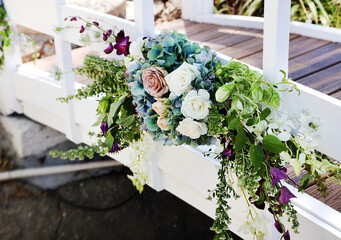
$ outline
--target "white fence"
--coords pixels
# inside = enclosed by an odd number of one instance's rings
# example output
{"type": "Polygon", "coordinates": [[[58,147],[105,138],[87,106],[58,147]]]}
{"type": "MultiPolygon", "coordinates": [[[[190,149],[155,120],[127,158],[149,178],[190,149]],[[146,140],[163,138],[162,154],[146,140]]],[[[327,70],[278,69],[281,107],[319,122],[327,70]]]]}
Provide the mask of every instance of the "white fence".
{"type": "MultiPolygon", "coordinates": [[[[98,131],[91,127],[95,120],[97,103],[95,99],[90,99],[83,101],[73,101],[69,104],[57,103],[56,98],[66,96],[74,92],[81,85],[76,83],[71,72],[72,66],[72,57],[70,43],[83,44],[79,39],[78,31],[66,30],[59,34],[54,31],[55,27],[65,25],[64,18],[70,16],[80,16],[86,19],[90,18],[99,22],[124,28],[125,32],[134,40],[138,36],[153,35],[155,31],[153,19],[152,0],[135,0],[135,23],[119,18],[77,7],[65,5],[63,0],[4,0],[9,15],[13,22],[54,37],[59,68],[66,73],[60,83],[56,83],[47,73],[21,64],[20,55],[18,51],[6,55],[6,67],[0,78],[0,104],[1,110],[5,115],[14,112],[22,113],[35,120],[66,134],[69,139],[77,143],[83,142],[89,144],[93,141],[88,135],[88,131],[98,131]]],[[[158,150],[153,159],[153,163],[150,170],[152,178],[150,185],[158,191],[165,189],[214,218],[216,205],[212,202],[205,199],[208,195],[207,189],[213,189],[217,181],[217,168],[218,164],[215,160],[203,157],[199,148],[195,149],[188,147],[164,147],[158,146],[158,150]]],[[[320,150],[341,161],[341,129],[338,122],[341,117],[341,102],[311,89],[299,85],[301,96],[286,95],[282,107],[290,113],[296,113],[303,108],[320,117],[323,123],[321,134],[320,150]]],[[[266,0],[265,29],[265,42],[270,43],[264,47],[264,73],[267,78],[275,81],[279,78],[278,69],[287,69],[287,53],[289,41],[288,10],[289,0],[266,0]],[[270,53],[277,50],[277,54],[270,53]]],[[[298,212],[301,234],[297,236],[292,236],[292,239],[325,239],[332,240],[341,239],[341,214],[311,197],[292,190],[299,197],[293,201],[298,212]]],[[[183,0],[184,7],[191,3],[189,7],[183,8],[184,16],[193,11],[197,16],[189,19],[200,21],[210,21],[211,17],[211,6],[212,1],[202,0],[183,0]]],[[[233,223],[230,229],[245,239],[252,238],[237,231],[245,219],[241,211],[247,207],[244,201],[231,200],[231,215],[233,223]]],[[[268,233],[266,239],[280,239],[274,228],[270,214],[264,217],[270,220],[267,225],[268,233]]],[[[124,164],[128,163],[130,149],[126,149],[113,157],[124,164]]],[[[99,44],[88,46],[93,49],[101,51],[106,46],[99,44]]],[[[240,25],[246,20],[237,17],[233,20],[240,25]]],[[[229,60],[227,56],[219,55],[222,60],[229,60]]],[[[226,24],[234,25],[232,20],[226,24]]]]}

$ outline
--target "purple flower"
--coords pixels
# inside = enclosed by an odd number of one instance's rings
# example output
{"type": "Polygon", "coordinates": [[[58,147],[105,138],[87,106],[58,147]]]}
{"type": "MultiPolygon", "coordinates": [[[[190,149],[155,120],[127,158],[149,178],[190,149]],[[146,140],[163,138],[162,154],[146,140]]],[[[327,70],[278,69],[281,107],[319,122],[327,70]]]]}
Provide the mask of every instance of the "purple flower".
{"type": "Polygon", "coordinates": [[[286,171],[283,170],[285,169],[280,169],[273,167],[275,168],[271,168],[270,173],[271,176],[273,180],[272,183],[273,186],[282,179],[287,179],[286,171]]]}
{"type": "Polygon", "coordinates": [[[290,240],[290,234],[288,229],[283,235],[284,239],[285,240],[290,240]]]}
{"type": "Polygon", "coordinates": [[[230,156],[232,153],[232,149],[228,149],[224,151],[223,154],[225,156],[230,156]]]}
{"type": "Polygon", "coordinates": [[[283,231],[282,224],[278,221],[276,221],[274,225],[277,230],[279,233],[283,233],[283,231]]]}
{"type": "Polygon", "coordinates": [[[123,30],[122,30],[117,34],[116,39],[116,45],[115,43],[114,47],[117,51],[117,54],[120,55],[124,54],[125,56],[129,55],[129,47],[131,43],[129,40],[129,36],[126,36],[126,38],[123,30]]]}
{"type": "Polygon", "coordinates": [[[107,41],[108,37],[108,34],[107,33],[103,33],[103,41],[107,41]]]}
{"type": "Polygon", "coordinates": [[[114,48],[111,42],[110,41],[109,46],[103,51],[107,54],[110,54],[114,49],[114,48]]]}
{"type": "Polygon", "coordinates": [[[77,17],[75,16],[73,17],[72,18],[71,16],[70,21],[77,21],[77,17]]]}
{"type": "Polygon", "coordinates": [[[81,26],[80,33],[83,33],[85,30],[85,28],[82,24],[81,26]]]}
{"type": "Polygon", "coordinates": [[[108,125],[106,121],[103,121],[100,127],[103,134],[104,136],[108,131],[108,125]]]}
{"type": "Polygon", "coordinates": [[[98,27],[99,25],[100,24],[96,21],[93,21],[93,24],[98,27]]]}
{"type": "Polygon", "coordinates": [[[110,29],[108,29],[107,32],[110,36],[112,34],[112,30],[110,29]]]}
{"type": "Polygon", "coordinates": [[[117,151],[120,151],[122,148],[119,147],[117,143],[114,143],[111,150],[108,152],[113,153],[117,151]]]}
{"type": "Polygon", "coordinates": [[[284,186],[283,187],[282,186],[280,190],[279,203],[282,204],[287,204],[290,200],[292,198],[296,198],[296,196],[292,194],[288,188],[284,186]]]}

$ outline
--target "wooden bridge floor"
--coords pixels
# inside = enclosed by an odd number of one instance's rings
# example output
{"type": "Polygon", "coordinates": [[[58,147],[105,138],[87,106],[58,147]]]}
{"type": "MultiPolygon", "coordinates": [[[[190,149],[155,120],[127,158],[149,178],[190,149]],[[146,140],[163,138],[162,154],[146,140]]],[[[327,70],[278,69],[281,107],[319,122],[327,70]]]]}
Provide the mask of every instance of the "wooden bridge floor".
{"type": "MultiPolygon", "coordinates": [[[[335,43],[323,40],[303,36],[295,34],[291,34],[290,39],[289,64],[289,77],[302,84],[336,98],[341,99],[341,43],[335,43]]],[[[179,32],[187,34],[188,38],[191,40],[210,47],[214,50],[226,55],[237,59],[256,67],[262,69],[263,45],[263,39],[262,30],[247,28],[235,27],[193,22],[180,19],[171,22],[167,22],[157,26],[158,29],[176,30],[179,32]]]]}
{"type": "MultiPolygon", "coordinates": [[[[289,77],[298,82],[341,100],[341,44],[326,41],[293,34],[291,34],[290,39],[289,68],[289,77]]],[[[156,27],[160,30],[164,29],[173,30],[187,34],[188,38],[192,41],[198,42],[202,45],[206,45],[219,52],[259,68],[262,68],[262,57],[263,41],[262,30],[247,28],[224,26],[193,22],[179,19],[174,21],[161,24],[156,27]]],[[[341,186],[327,179],[326,183],[329,189],[329,195],[325,198],[320,194],[316,185],[312,184],[305,192],[338,211],[341,212],[341,186]]],[[[32,62],[24,64],[49,72],[57,65],[57,60],[56,56],[50,56],[37,61],[36,66],[32,62]]],[[[72,54],[74,67],[80,66],[85,55],[91,53],[95,54],[97,53],[86,48],[79,48],[74,50],[72,54]]],[[[297,178],[292,168],[288,168],[288,175],[298,184],[303,174],[297,178]]],[[[76,75],[76,81],[82,83],[87,84],[91,81],[76,75]]],[[[293,184],[292,182],[288,181],[288,183],[293,184]]]]}

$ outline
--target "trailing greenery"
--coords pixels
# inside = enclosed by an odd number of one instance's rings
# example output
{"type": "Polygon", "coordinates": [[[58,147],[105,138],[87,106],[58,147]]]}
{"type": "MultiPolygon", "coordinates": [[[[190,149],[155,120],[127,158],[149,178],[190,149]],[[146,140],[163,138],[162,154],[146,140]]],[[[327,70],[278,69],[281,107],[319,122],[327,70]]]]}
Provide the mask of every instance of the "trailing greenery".
{"type": "Polygon", "coordinates": [[[111,61],[100,57],[95,55],[87,55],[84,59],[84,66],[73,69],[75,73],[90,79],[94,82],[82,88],[77,90],[77,93],[66,98],[59,98],[60,101],[64,102],[68,102],[72,99],[76,99],[80,100],[92,96],[98,96],[102,94],[120,95],[126,93],[130,93],[128,87],[126,83],[126,79],[124,75],[126,69],[122,62],[116,61],[111,61]]]}
{"type": "MultiPolygon", "coordinates": [[[[291,20],[305,22],[327,26],[341,28],[341,0],[291,0],[291,20]]],[[[242,15],[251,16],[258,16],[262,17],[264,14],[264,0],[214,0],[215,8],[215,13],[228,14],[242,15]]]]}
{"type": "MultiPolygon", "coordinates": [[[[85,155],[90,158],[96,153],[103,155],[110,151],[114,152],[122,148],[128,147],[132,142],[138,140],[141,136],[140,123],[133,104],[131,94],[128,88],[124,74],[126,70],[125,66],[119,61],[112,61],[93,55],[87,55],[84,60],[82,67],[74,69],[75,72],[88,78],[94,82],[78,90],[76,94],[63,98],[58,99],[63,102],[68,102],[72,99],[85,99],[92,96],[101,96],[97,109],[98,119],[94,126],[101,125],[102,133],[96,135],[98,139],[97,143],[90,146],[81,146],[77,149],[73,149],[66,152],[53,150],[49,153],[55,157],[59,157],[73,159],[78,158],[83,159],[85,155]]],[[[95,135],[93,132],[91,135],[95,135]]]]}
{"type": "Polygon", "coordinates": [[[4,49],[5,47],[9,47],[11,43],[10,35],[12,32],[9,24],[7,19],[7,15],[5,9],[0,4],[0,70],[1,70],[4,64],[4,49]]]}

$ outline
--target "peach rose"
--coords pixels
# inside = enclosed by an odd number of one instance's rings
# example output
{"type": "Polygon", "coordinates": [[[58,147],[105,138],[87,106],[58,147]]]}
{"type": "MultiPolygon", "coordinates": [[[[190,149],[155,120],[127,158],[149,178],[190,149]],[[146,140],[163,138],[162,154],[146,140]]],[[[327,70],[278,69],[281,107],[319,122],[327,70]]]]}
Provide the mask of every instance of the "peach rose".
{"type": "Polygon", "coordinates": [[[163,117],[158,117],[157,122],[157,124],[160,128],[161,129],[165,131],[169,130],[169,127],[167,122],[167,118],[163,117]]]}
{"type": "Polygon", "coordinates": [[[165,76],[167,75],[167,72],[163,69],[159,67],[151,67],[142,71],[142,78],[144,90],[149,94],[154,97],[160,97],[169,91],[168,85],[167,84],[165,80],[165,76]]]}
{"type": "Polygon", "coordinates": [[[166,115],[166,111],[169,106],[162,104],[168,99],[166,98],[155,98],[156,102],[155,101],[152,105],[152,108],[156,113],[162,117],[164,117],[166,115]]]}

